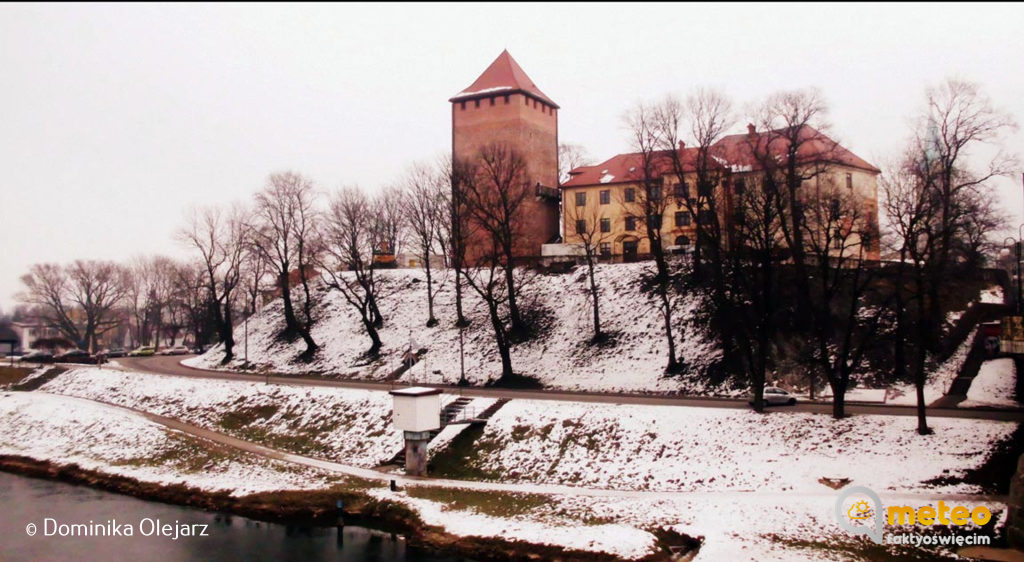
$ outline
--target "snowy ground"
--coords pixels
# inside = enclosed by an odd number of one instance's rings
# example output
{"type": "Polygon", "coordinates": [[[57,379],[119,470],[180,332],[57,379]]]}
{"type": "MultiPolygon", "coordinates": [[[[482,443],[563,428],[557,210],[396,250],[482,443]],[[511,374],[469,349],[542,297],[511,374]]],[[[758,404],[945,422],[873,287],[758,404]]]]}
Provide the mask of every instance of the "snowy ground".
{"type": "MultiPolygon", "coordinates": [[[[935,487],[924,483],[937,476],[954,476],[982,463],[995,442],[1012,433],[1015,423],[933,418],[934,436],[917,436],[911,417],[859,416],[838,422],[824,415],[781,413],[759,415],[743,410],[646,406],[623,406],[513,400],[496,413],[476,443],[470,466],[482,473],[502,472],[503,485],[447,482],[443,490],[410,484],[393,494],[383,484],[368,493],[412,506],[428,524],[440,525],[453,534],[517,539],[639,558],[650,552],[655,540],[649,529],[662,525],[705,539],[698,560],[802,560],[826,557],[825,551],[780,543],[779,537],[809,541],[850,540],[834,523],[832,511],[838,493],[818,482],[820,477],[845,478],[905,503],[924,502],[938,494],[970,494],[977,491],[966,485],[935,487]],[[550,484],[567,484],[580,492],[571,494],[550,484]]],[[[386,393],[345,389],[270,388],[258,383],[179,378],[84,368],[66,372],[44,386],[44,390],[103,400],[153,412],[285,450],[308,450],[307,455],[365,467],[396,451],[397,432],[390,431],[390,398],[386,393]],[[304,426],[323,436],[314,440],[304,426]]],[[[38,393],[0,393],[0,424],[13,430],[0,434],[0,452],[80,465],[155,482],[186,482],[203,488],[248,491],[326,486],[333,472],[326,462],[283,470],[277,464],[247,453],[186,465],[175,460],[183,438],[131,412],[82,400],[38,393]]]]}
{"type": "Polygon", "coordinates": [[[1013,359],[1007,358],[1001,358],[983,362],[978,374],[973,380],[968,392],[966,400],[957,405],[961,407],[995,406],[1002,407],[1018,407],[1022,405],[1014,398],[1016,391],[1016,381],[1017,375],[1013,359]]]}
{"type": "Polygon", "coordinates": [[[762,415],[746,410],[568,403],[513,400],[492,419],[477,442],[470,464],[480,475],[499,474],[504,481],[558,483],[600,488],[700,492],[730,491],[821,492],[820,478],[848,478],[856,485],[897,492],[932,491],[971,493],[977,491],[966,485],[937,489],[923,483],[939,476],[955,476],[984,462],[993,444],[1009,436],[1017,424],[990,421],[932,418],[935,435],[917,436],[914,417],[862,415],[838,421],[824,415],[785,412],[762,415]],[[914,459],[911,463],[896,459],[914,459]]]}
{"type": "Polygon", "coordinates": [[[213,491],[228,490],[239,496],[258,492],[285,489],[313,489],[327,486],[326,475],[314,470],[235,451],[208,451],[201,440],[164,428],[138,415],[85,400],[36,392],[30,393],[6,392],[0,396],[0,454],[17,455],[64,464],[77,464],[83,468],[160,484],[183,484],[213,491]]]}
{"type": "MultiPolygon", "coordinates": [[[[541,336],[513,348],[513,365],[516,372],[534,377],[547,386],[563,389],[658,392],[679,391],[691,394],[735,394],[739,390],[709,385],[698,375],[721,357],[719,348],[696,322],[702,299],[694,295],[675,299],[676,338],[680,356],[691,368],[688,374],[668,379],[662,375],[667,359],[661,322],[654,302],[640,291],[637,278],[651,263],[600,265],[596,273],[602,286],[601,311],[603,330],[613,335],[615,344],[598,348],[585,343],[592,336],[592,320],[587,281],[582,268],[565,275],[534,275],[524,286],[520,307],[537,318],[536,324],[542,327],[541,336]]],[[[312,336],[323,348],[312,365],[292,361],[304,348],[301,341],[284,345],[274,338],[283,325],[281,301],[275,301],[249,323],[249,359],[258,366],[285,373],[312,371],[382,380],[400,365],[400,357],[411,338],[428,350],[424,360],[400,380],[427,383],[454,383],[460,374],[459,333],[455,327],[454,282],[444,275],[435,306],[440,325],[426,329],[425,275],[419,270],[380,271],[392,287],[380,304],[385,318],[383,359],[369,365],[359,365],[359,357],[370,345],[354,311],[337,292],[328,292],[312,336]]],[[[473,383],[484,383],[500,375],[500,364],[485,307],[471,290],[465,292],[467,313],[473,324],[464,331],[466,376],[473,383]]],[[[203,356],[187,360],[186,364],[206,368],[217,368],[224,352],[217,346],[203,356]]],[[[237,326],[235,338],[240,356],[244,326],[237,326]]],[[[240,367],[240,357],[231,367],[240,367]]]]}
{"type": "Polygon", "coordinates": [[[85,368],[66,372],[42,387],[43,391],[105,401],[154,413],[291,451],[362,467],[372,467],[393,456],[403,445],[401,432],[391,426],[392,398],[385,392],[346,389],[270,386],[251,382],[205,380],[85,368]]]}
{"type": "MultiPolygon", "coordinates": [[[[974,330],[948,359],[929,374],[928,379],[924,387],[925,403],[930,404],[944,396],[949,390],[953,382],[958,376],[971,349],[977,330],[974,330]]],[[[917,405],[916,390],[913,384],[903,383],[890,388],[887,399],[887,404],[900,405],[917,405]]]]}

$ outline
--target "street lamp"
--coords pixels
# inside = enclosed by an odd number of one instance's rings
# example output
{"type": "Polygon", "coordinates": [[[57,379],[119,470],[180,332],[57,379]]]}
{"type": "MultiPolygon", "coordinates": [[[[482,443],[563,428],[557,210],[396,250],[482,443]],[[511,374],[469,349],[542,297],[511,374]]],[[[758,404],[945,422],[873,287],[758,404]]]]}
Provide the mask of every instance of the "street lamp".
{"type": "Polygon", "coordinates": [[[1024,238],[1024,223],[1019,229],[1019,235],[1017,239],[1010,237],[1005,238],[1003,242],[1004,246],[1008,246],[1007,241],[1013,243],[1016,266],[1016,275],[1017,291],[1014,308],[1017,315],[1021,315],[1022,311],[1022,294],[1024,294],[1024,290],[1022,290],[1022,277],[1021,273],[1022,251],[1022,238],[1024,238]]]}

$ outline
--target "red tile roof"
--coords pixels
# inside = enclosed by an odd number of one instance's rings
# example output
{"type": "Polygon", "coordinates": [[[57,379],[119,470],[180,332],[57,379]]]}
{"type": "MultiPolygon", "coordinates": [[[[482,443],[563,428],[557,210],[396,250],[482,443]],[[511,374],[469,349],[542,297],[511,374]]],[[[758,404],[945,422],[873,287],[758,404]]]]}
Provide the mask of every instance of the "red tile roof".
{"type": "Polygon", "coordinates": [[[507,51],[505,49],[470,86],[448,100],[452,102],[501,93],[523,92],[556,108],[560,107],[543,93],[539,89],[507,51]]]}
{"type": "MultiPolygon", "coordinates": [[[[573,187],[597,184],[610,184],[635,182],[643,179],[643,153],[628,153],[617,155],[606,161],[593,166],[582,166],[570,171],[571,178],[561,187],[573,187]]],[[[673,164],[669,151],[657,151],[651,154],[651,164],[655,175],[662,175],[673,171],[673,164]]],[[[680,161],[685,171],[694,171],[698,150],[694,148],[681,148],[680,153],[680,161]]]]}
{"type": "MultiPolygon", "coordinates": [[[[781,129],[768,133],[740,134],[723,137],[711,147],[711,155],[718,164],[729,167],[736,172],[761,168],[753,150],[756,144],[759,153],[784,154],[789,144],[782,134],[785,130],[781,129]]],[[[607,183],[621,183],[634,182],[642,178],[641,163],[641,153],[619,154],[598,165],[578,167],[570,172],[571,178],[561,187],[576,187],[607,183]]],[[[798,150],[798,158],[803,162],[826,161],[879,173],[880,170],[812,127],[804,127],[801,131],[801,144],[798,150]]],[[[671,161],[667,158],[668,151],[655,152],[655,168],[659,174],[671,171],[671,161]]],[[[684,169],[690,171],[694,170],[697,148],[683,148],[684,169]]]]}
{"type": "MultiPolygon", "coordinates": [[[[754,153],[755,145],[759,155],[784,155],[789,146],[788,133],[789,129],[779,129],[764,133],[750,133],[725,136],[712,147],[713,152],[733,166],[749,166],[756,169],[760,167],[754,153]]],[[[798,162],[807,163],[821,161],[858,168],[873,172],[880,173],[879,169],[840,145],[823,133],[810,126],[803,126],[799,132],[798,162]]]]}

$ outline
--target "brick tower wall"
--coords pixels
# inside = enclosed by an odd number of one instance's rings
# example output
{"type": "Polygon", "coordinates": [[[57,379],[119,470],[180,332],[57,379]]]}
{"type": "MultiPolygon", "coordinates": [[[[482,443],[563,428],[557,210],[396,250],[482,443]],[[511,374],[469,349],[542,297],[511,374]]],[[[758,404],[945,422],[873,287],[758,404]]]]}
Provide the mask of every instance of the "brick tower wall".
{"type": "MultiPolygon", "coordinates": [[[[496,141],[506,143],[520,153],[526,162],[526,174],[531,191],[537,182],[550,187],[558,187],[557,109],[522,93],[500,95],[452,103],[453,156],[457,159],[474,159],[481,148],[496,141]]],[[[545,199],[539,199],[531,195],[523,205],[520,244],[514,249],[517,256],[541,256],[541,246],[557,236],[559,215],[558,202],[545,199]]],[[[473,262],[488,245],[486,239],[470,239],[466,256],[473,262]]],[[[487,235],[478,233],[478,237],[487,235]]]]}

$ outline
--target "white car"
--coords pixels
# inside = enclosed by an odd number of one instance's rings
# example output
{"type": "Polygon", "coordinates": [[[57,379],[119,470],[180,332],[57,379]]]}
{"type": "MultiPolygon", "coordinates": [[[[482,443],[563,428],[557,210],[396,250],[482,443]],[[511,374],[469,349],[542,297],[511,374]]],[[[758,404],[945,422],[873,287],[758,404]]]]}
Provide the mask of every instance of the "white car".
{"type": "MultiPolygon", "coordinates": [[[[777,387],[765,387],[763,397],[765,405],[795,405],[797,401],[795,397],[785,390],[777,387]]],[[[749,402],[753,406],[753,396],[751,396],[749,402]]]]}
{"type": "Polygon", "coordinates": [[[189,349],[184,346],[176,346],[164,349],[159,352],[160,355],[185,355],[190,353],[189,349]]]}

